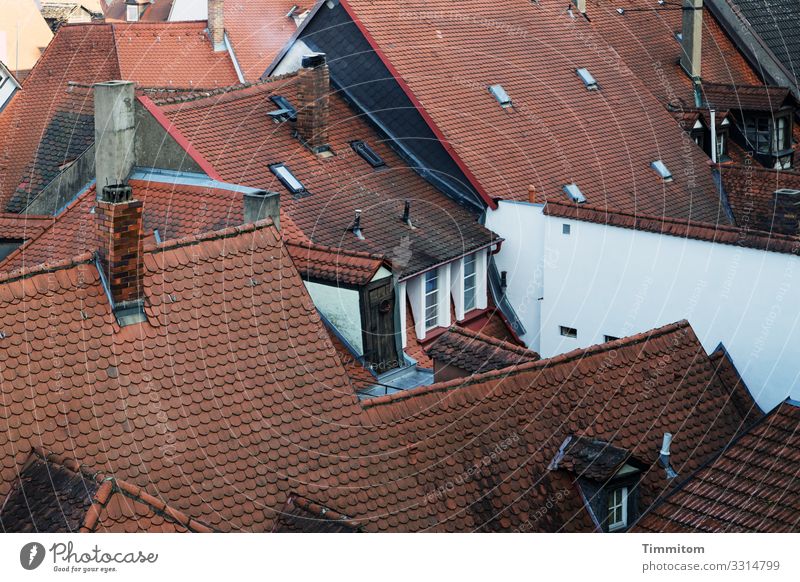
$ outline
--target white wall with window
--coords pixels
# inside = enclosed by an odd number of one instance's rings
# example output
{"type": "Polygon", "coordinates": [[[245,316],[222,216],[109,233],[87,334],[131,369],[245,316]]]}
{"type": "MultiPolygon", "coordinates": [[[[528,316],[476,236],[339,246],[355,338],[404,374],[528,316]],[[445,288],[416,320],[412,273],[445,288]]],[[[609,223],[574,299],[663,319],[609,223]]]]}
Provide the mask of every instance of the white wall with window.
{"type": "Polygon", "coordinates": [[[0,61],[0,112],[1,112],[14,94],[20,87],[19,83],[17,82],[15,78],[0,61]]]}
{"type": "Polygon", "coordinates": [[[522,340],[545,357],[603,342],[607,336],[625,337],[687,318],[707,353],[723,343],[760,407],[770,409],[788,396],[800,400],[800,310],[796,309],[796,298],[800,296],[800,256],[622,228],[544,215],[542,205],[502,201],[497,210],[487,214],[486,226],[507,241],[495,258],[498,269],[508,271],[507,297],[527,331],[522,340]],[[577,329],[577,339],[561,335],[561,326],[577,329]],[[571,224],[570,235],[563,234],[563,223],[571,224]]]}
{"type": "Polygon", "coordinates": [[[488,304],[487,297],[487,263],[488,257],[487,250],[483,249],[459,259],[451,264],[451,293],[457,321],[461,321],[472,311],[486,308],[488,304]]]}
{"type": "Polygon", "coordinates": [[[316,308],[325,316],[341,335],[359,355],[363,355],[363,342],[359,292],[356,290],[313,282],[305,281],[305,285],[316,308]]]}
{"type": "MultiPolygon", "coordinates": [[[[445,327],[451,325],[449,299],[451,292],[451,264],[446,264],[423,273],[404,282],[411,307],[415,326],[415,333],[418,339],[424,339],[429,331],[438,327],[445,327]]],[[[404,334],[403,344],[405,347],[407,339],[404,334]]]]}

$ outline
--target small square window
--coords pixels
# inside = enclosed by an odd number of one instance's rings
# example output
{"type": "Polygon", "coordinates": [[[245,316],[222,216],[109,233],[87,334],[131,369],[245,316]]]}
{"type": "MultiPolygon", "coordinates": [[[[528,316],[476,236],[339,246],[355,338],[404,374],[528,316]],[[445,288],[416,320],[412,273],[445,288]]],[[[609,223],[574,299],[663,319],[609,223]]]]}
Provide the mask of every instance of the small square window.
{"type": "Polygon", "coordinates": [[[274,164],[269,166],[270,170],[289,191],[295,194],[299,194],[307,192],[304,185],[295,177],[288,167],[283,164],[274,164]]]}
{"type": "Polygon", "coordinates": [[[349,143],[354,151],[374,168],[381,167],[385,165],[384,161],[366,142],[359,140],[349,143]]]}
{"type": "Polygon", "coordinates": [[[609,342],[614,341],[619,339],[619,337],[608,335],[604,335],[604,342],[609,342]]]}
{"type": "Polygon", "coordinates": [[[560,335],[566,337],[573,338],[577,338],[577,330],[578,329],[564,326],[560,326],[560,335]]]}
{"type": "Polygon", "coordinates": [[[627,486],[611,490],[608,496],[608,532],[619,530],[627,527],[627,504],[628,490],[627,486]]]}
{"type": "Polygon", "coordinates": [[[566,235],[570,235],[571,233],[571,225],[567,224],[562,224],[562,234],[566,235]]]}
{"type": "Polygon", "coordinates": [[[495,98],[501,106],[501,107],[506,108],[512,107],[513,103],[510,97],[501,85],[497,84],[489,86],[488,90],[495,98]]]}
{"type": "Polygon", "coordinates": [[[596,90],[599,88],[596,80],[589,71],[585,68],[579,68],[575,70],[577,74],[581,79],[584,83],[587,89],[592,90],[596,90]]]}

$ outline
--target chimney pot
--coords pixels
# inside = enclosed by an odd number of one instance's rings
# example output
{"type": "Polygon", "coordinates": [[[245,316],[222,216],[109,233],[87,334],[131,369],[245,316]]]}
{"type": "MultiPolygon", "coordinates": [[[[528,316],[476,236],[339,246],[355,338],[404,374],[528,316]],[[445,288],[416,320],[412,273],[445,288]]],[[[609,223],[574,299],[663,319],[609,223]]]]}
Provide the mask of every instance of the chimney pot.
{"type": "Polygon", "coordinates": [[[329,79],[329,70],[325,53],[314,53],[302,57],[302,67],[298,73],[298,83],[297,96],[298,102],[296,128],[298,137],[312,152],[317,153],[328,149],[329,79]]]}
{"type": "Polygon", "coordinates": [[[404,204],[404,209],[403,213],[402,220],[408,227],[413,227],[412,220],[411,222],[410,214],[411,202],[407,199],[404,204]]]}
{"type": "Polygon", "coordinates": [[[701,78],[702,29],[703,0],[683,0],[682,11],[682,52],[680,62],[685,71],[689,74],[692,79],[697,80],[701,78]]]}
{"type": "Polygon", "coordinates": [[[221,52],[226,50],[225,43],[224,18],[224,0],[208,0],[208,29],[210,38],[215,52],[221,52]]]}
{"type": "Polygon", "coordinates": [[[276,228],[280,229],[280,195],[276,192],[261,191],[247,192],[243,195],[244,200],[244,223],[248,224],[260,221],[268,217],[272,218],[276,228]]]}
{"type": "Polygon", "coordinates": [[[529,185],[528,190],[528,194],[529,202],[533,204],[536,203],[536,190],[535,186],[531,185],[529,185]]]}

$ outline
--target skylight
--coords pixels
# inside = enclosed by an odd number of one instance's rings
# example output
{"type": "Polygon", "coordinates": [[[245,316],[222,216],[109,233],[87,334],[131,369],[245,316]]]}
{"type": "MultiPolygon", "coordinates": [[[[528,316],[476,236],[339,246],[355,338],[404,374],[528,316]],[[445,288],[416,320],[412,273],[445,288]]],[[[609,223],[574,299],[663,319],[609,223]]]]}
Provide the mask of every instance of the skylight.
{"type": "Polygon", "coordinates": [[[270,97],[271,101],[280,109],[284,109],[287,110],[290,120],[295,121],[297,117],[297,111],[287,98],[279,95],[275,95],[270,97]]]}
{"type": "Polygon", "coordinates": [[[577,74],[581,79],[589,90],[594,90],[598,89],[598,85],[596,80],[586,68],[579,68],[575,70],[577,74]]]}
{"type": "Polygon", "coordinates": [[[512,107],[513,104],[511,98],[500,84],[495,84],[488,87],[489,91],[503,108],[507,108],[512,107]]]}
{"type": "Polygon", "coordinates": [[[586,201],[586,199],[579,188],[575,183],[573,183],[564,186],[563,190],[569,197],[572,201],[578,203],[582,203],[586,201]]]}
{"type": "Polygon", "coordinates": [[[673,178],[671,173],[666,166],[663,161],[659,159],[651,163],[651,168],[655,170],[664,181],[672,181],[673,178]]]}
{"type": "Polygon", "coordinates": [[[305,192],[307,191],[301,182],[300,182],[284,164],[274,164],[269,167],[272,172],[290,192],[297,194],[305,192]]]}
{"type": "Polygon", "coordinates": [[[357,140],[350,143],[350,144],[354,151],[374,168],[385,166],[384,160],[365,142],[361,140],[357,140]]]}

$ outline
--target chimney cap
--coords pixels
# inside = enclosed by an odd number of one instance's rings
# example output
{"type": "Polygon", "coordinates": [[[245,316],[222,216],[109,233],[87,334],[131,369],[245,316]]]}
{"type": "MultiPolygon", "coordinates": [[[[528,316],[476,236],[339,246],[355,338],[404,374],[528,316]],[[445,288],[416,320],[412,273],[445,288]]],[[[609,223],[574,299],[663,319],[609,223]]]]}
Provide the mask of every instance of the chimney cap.
{"type": "Polygon", "coordinates": [[[326,64],[326,53],[320,52],[317,52],[302,56],[301,64],[303,68],[315,68],[322,65],[326,64]]]}
{"type": "Polygon", "coordinates": [[[131,201],[133,198],[132,188],[130,186],[123,184],[115,184],[111,185],[103,186],[100,200],[105,202],[118,204],[131,201]]]}

